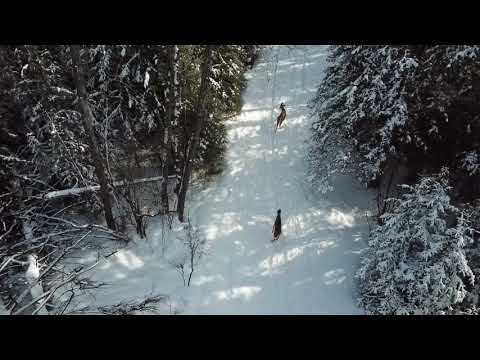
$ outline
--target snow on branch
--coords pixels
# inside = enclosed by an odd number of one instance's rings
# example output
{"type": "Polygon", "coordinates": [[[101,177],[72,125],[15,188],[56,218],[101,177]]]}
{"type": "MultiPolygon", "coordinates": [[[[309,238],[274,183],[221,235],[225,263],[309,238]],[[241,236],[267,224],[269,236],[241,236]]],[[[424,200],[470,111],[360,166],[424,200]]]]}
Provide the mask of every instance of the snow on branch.
{"type": "MultiPolygon", "coordinates": [[[[44,199],[50,200],[51,199],[63,197],[67,196],[78,195],[85,192],[94,192],[100,189],[99,184],[94,186],[90,186],[78,188],[69,189],[54,191],[45,194],[44,199]]],[[[137,179],[130,181],[116,181],[113,183],[114,187],[118,187],[135,184],[158,181],[159,182],[163,182],[163,176],[156,176],[156,177],[137,179]]],[[[169,176],[169,179],[177,179],[177,175],[169,176]]]]}
{"type": "Polygon", "coordinates": [[[446,180],[447,172],[443,171],[435,177],[425,177],[413,186],[404,185],[405,192],[400,199],[389,199],[395,205],[381,217],[381,224],[376,226],[371,232],[369,246],[366,250],[357,276],[360,280],[360,303],[370,314],[437,314],[449,310],[454,305],[462,302],[467,293],[467,288],[473,285],[474,276],[465,256],[465,246],[473,242],[472,235],[473,231],[466,213],[452,205],[448,193],[450,189],[446,180]]]}

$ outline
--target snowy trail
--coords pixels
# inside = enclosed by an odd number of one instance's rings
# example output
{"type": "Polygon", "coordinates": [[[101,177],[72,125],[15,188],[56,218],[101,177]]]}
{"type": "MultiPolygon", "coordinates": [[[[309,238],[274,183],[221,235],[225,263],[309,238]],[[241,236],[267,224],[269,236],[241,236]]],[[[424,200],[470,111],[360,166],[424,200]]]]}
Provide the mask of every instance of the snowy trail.
{"type": "Polygon", "coordinates": [[[298,47],[294,52],[285,47],[275,47],[249,74],[249,84],[244,96],[244,106],[241,115],[229,122],[230,145],[227,156],[227,167],[224,176],[215,184],[193,198],[190,217],[201,227],[212,247],[210,258],[200,266],[190,296],[190,305],[187,311],[193,314],[352,314],[361,312],[355,305],[353,275],[358,264],[358,251],[365,246],[363,235],[367,230],[364,215],[372,196],[347,179],[328,197],[312,196],[302,182],[305,171],[305,154],[310,122],[307,105],[320,83],[325,65],[326,47],[320,46],[298,47]],[[272,224],[278,208],[282,208],[283,235],[277,243],[270,243],[272,224]],[[287,104],[287,117],[284,128],[274,134],[273,127],[281,101],[287,104]]]}
{"type": "Polygon", "coordinates": [[[211,256],[199,269],[196,278],[199,289],[197,297],[190,299],[189,313],[266,314],[350,314],[360,312],[355,305],[353,275],[358,263],[358,252],[364,245],[362,237],[366,230],[364,215],[371,196],[348,181],[327,197],[312,197],[302,182],[305,171],[305,141],[308,137],[309,125],[307,103],[315,93],[324,71],[326,47],[311,46],[290,51],[285,47],[274,48],[249,74],[249,84],[244,96],[244,106],[241,115],[229,122],[230,145],[227,157],[228,166],[223,177],[216,184],[194,198],[190,216],[199,224],[212,245],[211,256]],[[282,209],[283,235],[277,243],[270,243],[272,225],[278,207],[282,209]],[[287,117],[284,128],[274,134],[273,127],[281,101],[287,104],[287,117]]]}
{"type": "Polygon", "coordinates": [[[359,264],[359,250],[365,247],[365,238],[368,228],[364,215],[373,204],[373,194],[362,189],[347,176],[338,181],[333,192],[326,195],[314,195],[303,182],[306,166],[305,159],[306,145],[311,121],[307,104],[314,94],[322,78],[327,54],[326,46],[299,46],[293,50],[283,46],[271,49],[247,76],[249,80],[244,96],[244,106],[241,114],[228,122],[230,143],[226,156],[227,168],[215,182],[202,190],[194,191],[188,203],[190,217],[211,244],[209,254],[195,271],[190,288],[184,288],[178,275],[166,265],[159,248],[159,228],[151,232],[150,246],[136,247],[123,250],[111,258],[95,275],[96,279],[111,282],[112,287],[96,295],[95,303],[110,303],[135,296],[140,297],[155,290],[172,295],[174,299],[185,299],[184,314],[358,314],[362,311],[356,306],[353,275],[359,264]],[[270,243],[272,225],[278,208],[282,209],[283,234],[277,243],[270,243]],[[280,102],[286,103],[287,115],[284,127],[274,134],[274,125],[280,102]]]}

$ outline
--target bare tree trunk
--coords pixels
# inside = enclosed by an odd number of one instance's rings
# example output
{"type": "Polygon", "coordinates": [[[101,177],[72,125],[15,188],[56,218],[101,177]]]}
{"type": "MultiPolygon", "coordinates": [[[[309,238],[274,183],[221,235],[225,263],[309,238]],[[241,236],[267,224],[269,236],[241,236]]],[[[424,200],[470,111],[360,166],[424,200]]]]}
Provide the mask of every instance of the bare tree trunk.
{"type": "Polygon", "coordinates": [[[211,74],[213,53],[215,46],[211,45],[207,45],[205,50],[202,70],[200,88],[195,109],[195,114],[192,141],[190,141],[182,175],[177,208],[179,221],[184,222],[184,212],[186,196],[192,171],[193,159],[196,153],[200,138],[200,134],[204,124],[206,115],[206,106],[209,89],[209,78],[211,74]]]}
{"type": "Polygon", "coordinates": [[[190,256],[190,267],[191,265],[187,286],[190,286],[191,279],[194,271],[194,261],[195,253],[192,253],[190,256]]]}
{"type": "Polygon", "coordinates": [[[389,180],[382,195],[382,182],[381,180],[377,196],[377,222],[380,226],[381,222],[381,217],[388,209],[388,205],[387,200],[390,196],[390,192],[393,181],[397,173],[398,168],[399,164],[396,160],[386,170],[390,172],[389,180]]]}
{"type": "MultiPolygon", "coordinates": [[[[25,200],[29,197],[31,190],[27,190],[21,187],[20,179],[16,178],[11,182],[13,191],[16,195],[16,201],[19,213],[26,211],[25,200]]],[[[34,216],[31,216],[30,219],[23,219],[20,215],[17,218],[21,225],[23,235],[27,244],[32,242],[33,237],[34,239],[33,231],[35,224],[33,221],[34,216]]],[[[15,304],[12,309],[18,308],[23,306],[34,298],[36,293],[30,289],[26,292],[24,296],[15,296],[15,304]]],[[[32,307],[26,308],[22,314],[31,315],[36,308],[33,304],[32,307]]],[[[30,277],[27,277],[27,272],[24,276],[27,281],[26,287],[21,290],[23,291],[29,288],[30,277]]],[[[11,290],[15,290],[15,286],[14,288],[11,290]]]]}
{"type": "Polygon", "coordinates": [[[92,156],[94,162],[95,172],[99,182],[100,188],[100,194],[102,199],[106,222],[109,228],[113,230],[116,228],[113,216],[109,190],[104,165],[99,153],[98,146],[93,129],[94,117],[92,112],[88,103],[83,69],[80,57],[80,49],[79,45],[72,45],[70,47],[73,69],[73,75],[76,86],[80,112],[82,115],[83,125],[87,135],[92,156]]]}
{"type": "Polygon", "coordinates": [[[177,45],[172,45],[167,47],[168,59],[169,64],[168,67],[168,77],[169,81],[168,90],[168,102],[167,117],[165,121],[162,155],[162,172],[163,180],[161,188],[161,194],[162,210],[164,214],[169,213],[168,188],[168,183],[169,169],[172,162],[172,139],[171,126],[175,125],[177,116],[177,71],[178,49],[177,45]]]}

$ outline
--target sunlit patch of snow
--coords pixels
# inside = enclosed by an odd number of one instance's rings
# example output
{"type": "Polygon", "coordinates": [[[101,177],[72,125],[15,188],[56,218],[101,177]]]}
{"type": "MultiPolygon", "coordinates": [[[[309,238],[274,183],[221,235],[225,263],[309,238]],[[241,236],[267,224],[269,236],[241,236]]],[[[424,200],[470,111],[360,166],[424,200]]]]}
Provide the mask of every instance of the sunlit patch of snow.
{"type": "Polygon", "coordinates": [[[239,250],[239,254],[243,255],[245,251],[245,247],[243,243],[237,240],[235,240],[234,243],[238,250],[239,250]]]}
{"type": "Polygon", "coordinates": [[[270,116],[271,110],[259,109],[258,109],[256,105],[246,103],[242,109],[243,112],[233,121],[232,120],[232,125],[237,125],[243,121],[252,121],[261,120],[262,118],[266,118],[270,116]]]}
{"type": "Polygon", "coordinates": [[[104,270],[105,270],[109,269],[112,265],[113,264],[109,261],[104,262],[103,264],[99,265],[99,269],[104,270]]]}
{"type": "Polygon", "coordinates": [[[354,217],[352,214],[348,214],[340,211],[336,209],[332,209],[330,213],[327,218],[327,221],[331,224],[339,227],[340,228],[348,227],[350,228],[354,226],[355,222],[354,217]]]}
{"type": "Polygon", "coordinates": [[[278,253],[271,256],[265,259],[259,264],[260,268],[265,269],[262,275],[269,275],[271,271],[286,264],[304,253],[304,247],[296,247],[289,250],[285,253],[278,253]]]}
{"type": "Polygon", "coordinates": [[[255,215],[251,217],[255,222],[262,223],[269,223],[271,222],[271,218],[267,216],[255,215]]]}
{"type": "Polygon", "coordinates": [[[336,246],[336,242],[333,240],[324,240],[317,243],[314,243],[309,246],[311,246],[316,248],[316,254],[319,255],[320,255],[325,252],[326,249],[335,247],[336,246]]]}
{"type": "Polygon", "coordinates": [[[217,238],[218,232],[218,226],[214,225],[215,224],[211,224],[207,226],[204,232],[207,240],[213,240],[217,238]]]}
{"type": "Polygon", "coordinates": [[[355,239],[352,241],[357,242],[363,240],[363,235],[361,233],[357,233],[353,235],[353,239],[355,239]]]}
{"type": "Polygon", "coordinates": [[[205,235],[208,240],[214,240],[217,238],[221,238],[230,234],[237,231],[242,231],[243,227],[240,223],[240,216],[238,213],[230,212],[225,213],[212,215],[210,224],[204,227],[203,227],[205,235]]]}
{"type": "Polygon", "coordinates": [[[278,64],[279,66],[283,66],[290,65],[289,67],[290,69],[290,66],[295,64],[296,63],[290,60],[282,60],[284,61],[279,61],[278,64]]]}
{"type": "Polygon", "coordinates": [[[309,54],[309,59],[312,59],[320,57],[327,57],[328,55],[328,53],[324,52],[318,52],[320,53],[313,54],[309,54]]]}
{"type": "Polygon", "coordinates": [[[286,146],[278,147],[276,150],[276,152],[280,155],[287,155],[288,153],[288,145],[284,145],[286,146]]]}
{"type": "Polygon", "coordinates": [[[308,277],[308,278],[298,281],[294,282],[293,285],[295,287],[299,286],[312,282],[312,277],[308,277]]]}
{"type": "MultiPolygon", "coordinates": [[[[288,124],[291,125],[300,125],[306,121],[308,119],[307,116],[303,115],[299,116],[297,116],[293,118],[289,118],[288,120],[288,124]]],[[[287,120],[285,120],[285,123],[287,123],[287,120]]]]}
{"type": "Polygon", "coordinates": [[[332,285],[339,284],[343,283],[346,278],[344,269],[339,268],[334,270],[329,271],[324,274],[324,281],[326,285],[332,285]]]}
{"type": "Polygon", "coordinates": [[[261,128],[261,127],[262,126],[259,125],[255,126],[245,126],[239,127],[231,131],[239,138],[248,137],[252,137],[256,136],[261,128]]]}
{"type": "Polygon", "coordinates": [[[251,299],[254,295],[261,291],[261,288],[257,286],[244,286],[242,287],[233,288],[228,290],[218,291],[214,293],[218,300],[225,301],[241,298],[242,300],[247,301],[251,299]]]}
{"type": "Polygon", "coordinates": [[[120,264],[128,268],[129,269],[136,269],[140,268],[144,266],[144,262],[137,256],[132,252],[128,250],[121,250],[114,255],[120,264]]]}
{"type": "Polygon", "coordinates": [[[219,275],[206,276],[202,275],[197,277],[197,278],[192,279],[192,280],[191,284],[195,286],[199,286],[216,281],[220,281],[224,279],[223,276],[218,274],[219,275]]]}
{"type": "Polygon", "coordinates": [[[302,68],[306,67],[316,64],[313,62],[304,62],[306,63],[295,64],[290,66],[290,69],[304,69],[302,68]]]}
{"type": "Polygon", "coordinates": [[[244,165],[243,161],[237,160],[238,161],[233,161],[230,167],[231,167],[230,175],[233,176],[234,176],[240,173],[244,170],[244,165]]]}
{"type": "Polygon", "coordinates": [[[122,273],[116,273],[115,276],[117,279],[122,279],[126,278],[126,275],[122,273]]]}

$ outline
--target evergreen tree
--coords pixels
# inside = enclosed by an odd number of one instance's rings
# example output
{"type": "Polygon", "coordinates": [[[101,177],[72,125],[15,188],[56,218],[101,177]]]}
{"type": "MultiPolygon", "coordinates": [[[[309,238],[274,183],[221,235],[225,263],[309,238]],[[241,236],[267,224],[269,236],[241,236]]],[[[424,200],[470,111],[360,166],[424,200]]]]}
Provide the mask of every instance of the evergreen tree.
{"type": "Polygon", "coordinates": [[[393,210],[381,216],[382,223],[373,229],[368,247],[357,275],[360,279],[361,304],[369,313],[380,314],[437,314],[451,309],[453,305],[462,302],[467,293],[467,287],[474,284],[474,276],[465,256],[464,247],[473,242],[472,231],[466,213],[452,205],[448,193],[450,189],[447,182],[448,173],[444,169],[441,174],[435,177],[423,177],[419,183],[412,186],[404,185],[406,192],[398,199],[390,199],[394,203],[393,210]],[[452,223],[452,216],[457,217],[456,224],[452,223]]]}
{"type": "Polygon", "coordinates": [[[477,117],[480,91],[478,77],[480,73],[479,46],[333,46],[329,58],[330,66],[311,105],[318,118],[313,125],[312,145],[309,155],[312,163],[310,179],[322,185],[322,190],[328,190],[328,177],[338,171],[353,169],[362,182],[368,185],[376,184],[383,174],[388,161],[395,160],[407,165],[414,181],[417,174],[424,172],[430,173],[438,171],[444,165],[452,169],[452,177],[463,184],[464,190],[456,189],[464,195],[480,196],[475,172],[469,171],[475,168],[480,141],[479,123],[477,117]]]}

